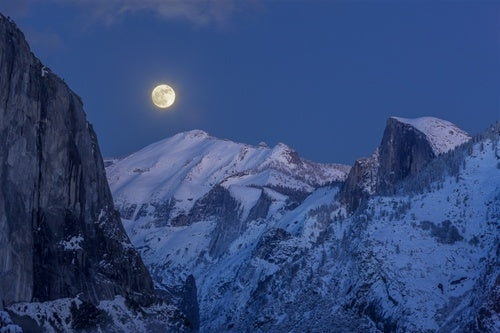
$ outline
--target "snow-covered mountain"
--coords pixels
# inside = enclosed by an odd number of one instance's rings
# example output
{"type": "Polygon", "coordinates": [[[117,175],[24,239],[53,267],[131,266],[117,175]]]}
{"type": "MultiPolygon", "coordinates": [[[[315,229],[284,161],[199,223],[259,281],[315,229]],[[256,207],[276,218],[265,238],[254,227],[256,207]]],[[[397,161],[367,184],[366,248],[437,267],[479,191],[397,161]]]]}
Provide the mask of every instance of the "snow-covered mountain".
{"type": "Polygon", "coordinates": [[[330,165],[314,163],[300,158],[295,151],[283,144],[278,144],[272,149],[263,144],[257,147],[214,138],[202,131],[197,130],[179,134],[151,145],[121,160],[107,162],[108,179],[114,195],[116,205],[124,219],[137,221],[137,226],[142,223],[151,224],[157,227],[182,227],[213,217],[225,219],[219,210],[226,210],[228,218],[227,225],[220,221],[222,230],[217,239],[211,239],[210,252],[219,254],[225,251],[240,229],[244,229],[247,221],[266,218],[277,211],[300,204],[303,199],[318,187],[344,181],[349,170],[349,166],[334,164],[330,165]]]}
{"type": "Polygon", "coordinates": [[[262,143],[257,147],[214,138],[199,129],[179,134],[153,144],[121,160],[107,160],[108,178],[113,189],[115,199],[121,210],[127,209],[130,217],[135,217],[143,204],[173,200],[171,211],[173,215],[187,212],[192,209],[197,200],[205,195],[218,184],[226,189],[240,187],[275,187],[284,186],[293,190],[309,193],[315,188],[333,182],[345,181],[349,167],[344,165],[330,165],[314,163],[300,158],[295,151],[282,143],[271,149],[262,143]],[[131,205],[136,205],[136,210],[130,209],[131,205]]]}
{"type": "Polygon", "coordinates": [[[128,234],[149,268],[158,287],[175,285],[192,275],[196,281],[202,332],[357,332],[498,331],[500,316],[496,305],[500,300],[499,250],[500,183],[498,175],[499,151],[499,124],[471,141],[469,135],[446,121],[427,117],[414,120],[390,117],[381,144],[371,158],[358,161],[351,170],[345,166],[316,164],[302,160],[289,148],[283,145],[273,148],[249,146],[213,138],[200,131],[182,133],[152,145],[121,160],[109,161],[107,169],[109,182],[128,234]],[[372,183],[354,210],[346,198],[354,195],[347,190],[364,188],[372,183]]]}

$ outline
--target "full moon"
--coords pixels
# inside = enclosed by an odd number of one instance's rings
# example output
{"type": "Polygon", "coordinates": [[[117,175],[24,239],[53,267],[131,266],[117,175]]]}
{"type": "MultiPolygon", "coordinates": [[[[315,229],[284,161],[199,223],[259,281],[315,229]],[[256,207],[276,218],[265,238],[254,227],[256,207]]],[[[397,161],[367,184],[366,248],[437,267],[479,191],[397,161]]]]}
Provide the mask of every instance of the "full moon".
{"type": "Polygon", "coordinates": [[[171,106],[174,102],[175,100],[175,93],[173,89],[173,88],[168,85],[164,84],[155,87],[152,92],[152,100],[155,105],[160,108],[167,108],[171,106]]]}

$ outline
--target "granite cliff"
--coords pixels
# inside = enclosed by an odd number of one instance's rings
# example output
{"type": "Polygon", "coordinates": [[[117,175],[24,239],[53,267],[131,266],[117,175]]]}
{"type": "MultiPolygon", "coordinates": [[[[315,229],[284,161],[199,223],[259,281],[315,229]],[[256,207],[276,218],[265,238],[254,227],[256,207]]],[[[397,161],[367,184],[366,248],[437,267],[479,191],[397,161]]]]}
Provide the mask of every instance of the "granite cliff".
{"type": "MultiPolygon", "coordinates": [[[[125,233],[119,215],[115,210],[96,136],[84,113],[82,100],[64,82],[33,55],[22,33],[13,22],[0,14],[0,292],[1,306],[12,312],[19,303],[40,303],[75,298],[76,304],[89,304],[92,310],[104,300],[109,301],[120,297],[139,306],[149,306],[160,301],[154,290],[152,280],[140,257],[125,233]]],[[[39,330],[45,330],[44,323],[38,322],[39,330]]],[[[20,310],[18,316],[24,315],[20,310]]]]}
{"type": "Polygon", "coordinates": [[[349,210],[353,211],[372,194],[391,191],[393,186],[402,180],[410,176],[415,176],[421,170],[433,159],[439,155],[445,153],[470,140],[470,135],[453,124],[441,119],[430,117],[423,117],[415,119],[408,119],[396,117],[390,117],[387,121],[380,145],[370,157],[358,159],[352,168],[340,193],[341,200],[347,204],[349,210]]]}

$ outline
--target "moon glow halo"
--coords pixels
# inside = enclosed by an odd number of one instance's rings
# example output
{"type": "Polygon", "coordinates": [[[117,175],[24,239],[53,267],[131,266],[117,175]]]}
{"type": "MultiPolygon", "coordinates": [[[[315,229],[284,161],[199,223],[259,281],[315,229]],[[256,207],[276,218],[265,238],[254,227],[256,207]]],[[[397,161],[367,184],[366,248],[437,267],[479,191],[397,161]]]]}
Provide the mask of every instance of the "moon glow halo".
{"type": "Polygon", "coordinates": [[[175,93],[173,89],[173,88],[168,85],[164,84],[163,84],[156,86],[153,90],[151,96],[152,96],[152,100],[155,105],[160,108],[167,108],[171,106],[174,102],[175,100],[175,93]]]}

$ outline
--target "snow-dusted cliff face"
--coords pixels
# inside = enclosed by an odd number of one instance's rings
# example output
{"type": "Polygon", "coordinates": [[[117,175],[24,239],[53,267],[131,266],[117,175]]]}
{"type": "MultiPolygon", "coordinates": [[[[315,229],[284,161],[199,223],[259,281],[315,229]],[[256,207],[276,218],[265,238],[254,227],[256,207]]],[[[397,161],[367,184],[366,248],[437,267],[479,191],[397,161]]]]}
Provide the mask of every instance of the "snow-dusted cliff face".
{"type": "MultiPolygon", "coordinates": [[[[500,291],[499,264],[496,252],[499,244],[500,184],[498,180],[499,144],[498,127],[454,150],[436,157],[424,134],[396,120],[390,120],[386,138],[373,156],[358,163],[360,169],[373,170],[379,175],[383,146],[392,139],[392,148],[384,148],[386,156],[400,156],[407,148],[404,142],[393,141],[411,137],[429,156],[425,163],[392,183],[395,196],[377,196],[376,190],[367,194],[365,205],[352,215],[338,194],[349,168],[338,166],[323,166],[303,161],[282,144],[275,148],[253,147],[215,139],[199,131],[183,133],[148,147],[122,160],[109,161],[107,170],[110,183],[126,229],[133,243],[139,250],[159,287],[175,285],[192,274],[196,280],[202,332],[361,332],[477,331],[494,332],[499,324],[498,304],[500,291]]],[[[362,174],[357,181],[366,182],[370,174],[362,174]]]]}

